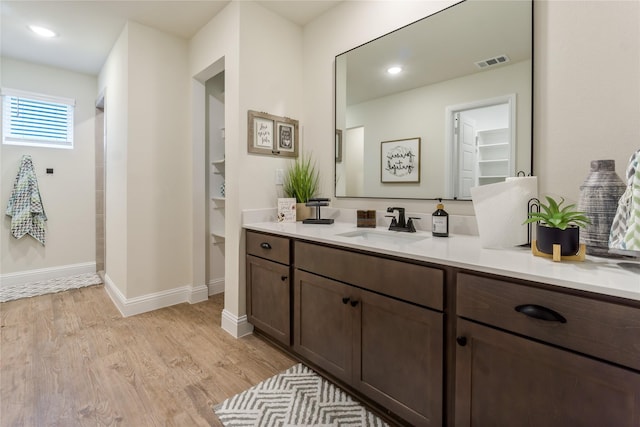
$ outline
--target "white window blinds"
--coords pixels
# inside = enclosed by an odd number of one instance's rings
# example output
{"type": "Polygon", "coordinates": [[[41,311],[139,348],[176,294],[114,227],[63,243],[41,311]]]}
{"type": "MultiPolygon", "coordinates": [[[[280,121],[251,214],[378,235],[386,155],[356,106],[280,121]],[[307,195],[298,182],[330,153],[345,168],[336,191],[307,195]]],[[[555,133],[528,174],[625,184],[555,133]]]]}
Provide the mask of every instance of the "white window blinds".
{"type": "Polygon", "coordinates": [[[64,148],[73,148],[74,112],[75,101],[72,99],[56,97],[2,88],[3,134],[3,144],[64,148]]]}

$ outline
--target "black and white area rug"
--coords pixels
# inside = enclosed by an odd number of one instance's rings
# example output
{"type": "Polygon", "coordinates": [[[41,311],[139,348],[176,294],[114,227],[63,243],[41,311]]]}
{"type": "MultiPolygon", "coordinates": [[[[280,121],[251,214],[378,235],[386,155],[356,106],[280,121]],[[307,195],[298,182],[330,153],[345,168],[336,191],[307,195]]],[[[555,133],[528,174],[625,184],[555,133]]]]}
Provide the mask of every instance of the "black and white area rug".
{"type": "Polygon", "coordinates": [[[27,298],[46,294],[55,293],[71,289],[75,289],[87,286],[102,284],[102,280],[98,274],[94,273],[87,273],[78,275],[59,278],[43,281],[26,283],[8,286],[0,286],[0,302],[5,302],[23,298],[27,298]]]}
{"type": "Polygon", "coordinates": [[[327,427],[354,426],[389,426],[384,421],[369,411],[342,390],[329,382],[302,364],[297,364],[288,370],[268,379],[249,389],[234,396],[215,406],[213,410],[225,427],[272,426],[285,427],[318,426],[327,427]]]}

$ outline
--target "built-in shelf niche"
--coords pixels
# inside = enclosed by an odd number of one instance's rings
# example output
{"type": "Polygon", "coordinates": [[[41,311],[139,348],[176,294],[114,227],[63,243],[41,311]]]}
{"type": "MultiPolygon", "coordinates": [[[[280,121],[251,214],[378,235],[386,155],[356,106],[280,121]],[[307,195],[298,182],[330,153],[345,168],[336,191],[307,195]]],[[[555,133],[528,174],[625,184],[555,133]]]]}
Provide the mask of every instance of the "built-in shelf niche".
{"type": "Polygon", "coordinates": [[[477,131],[477,172],[478,184],[480,185],[505,181],[506,178],[512,174],[511,160],[511,144],[509,140],[509,129],[505,128],[479,131],[477,131]]]}

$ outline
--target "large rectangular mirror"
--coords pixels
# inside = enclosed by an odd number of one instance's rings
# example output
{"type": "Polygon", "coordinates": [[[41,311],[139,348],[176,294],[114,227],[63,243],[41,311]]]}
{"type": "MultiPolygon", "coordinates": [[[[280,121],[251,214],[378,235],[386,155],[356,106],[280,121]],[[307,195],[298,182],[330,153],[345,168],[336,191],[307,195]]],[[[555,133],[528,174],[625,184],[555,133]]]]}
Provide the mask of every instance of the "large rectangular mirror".
{"type": "Polygon", "coordinates": [[[525,0],[466,0],[384,36],[339,55],[335,58],[336,197],[431,199],[435,198],[468,200],[470,187],[501,181],[522,171],[527,175],[532,174],[532,133],[533,3],[525,0]],[[399,72],[391,74],[391,67],[399,67],[399,72]]]}

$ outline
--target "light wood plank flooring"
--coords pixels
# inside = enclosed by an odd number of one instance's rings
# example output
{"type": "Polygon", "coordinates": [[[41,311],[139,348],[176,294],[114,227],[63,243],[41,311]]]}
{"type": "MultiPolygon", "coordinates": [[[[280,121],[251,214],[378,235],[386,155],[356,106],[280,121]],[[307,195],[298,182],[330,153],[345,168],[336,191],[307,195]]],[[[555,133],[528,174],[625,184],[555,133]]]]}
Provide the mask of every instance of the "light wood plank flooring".
{"type": "Polygon", "coordinates": [[[235,339],[219,327],[224,296],[217,295],[202,303],[191,305],[187,303],[127,318],[121,317],[101,285],[20,300],[0,304],[0,427],[81,426],[221,426],[212,410],[212,406],[295,364],[293,359],[255,336],[235,339]]]}

